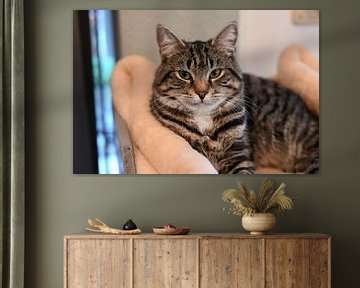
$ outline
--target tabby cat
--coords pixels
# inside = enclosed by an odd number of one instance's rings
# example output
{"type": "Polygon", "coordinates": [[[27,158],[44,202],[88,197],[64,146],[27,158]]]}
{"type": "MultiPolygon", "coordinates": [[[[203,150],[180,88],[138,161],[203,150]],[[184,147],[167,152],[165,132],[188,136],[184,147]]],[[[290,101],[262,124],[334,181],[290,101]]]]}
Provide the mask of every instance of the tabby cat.
{"type": "Polygon", "coordinates": [[[156,72],[150,106],[152,113],[162,124],[187,140],[192,147],[207,157],[219,173],[244,174],[253,174],[256,167],[274,167],[288,173],[317,173],[319,169],[319,125],[318,116],[313,114],[294,92],[279,85],[274,81],[247,74],[243,74],[235,57],[235,50],[238,32],[236,22],[231,22],[216,37],[205,42],[201,41],[189,42],[182,40],[167,28],[159,25],[157,29],[157,38],[162,61],[156,72]]]}

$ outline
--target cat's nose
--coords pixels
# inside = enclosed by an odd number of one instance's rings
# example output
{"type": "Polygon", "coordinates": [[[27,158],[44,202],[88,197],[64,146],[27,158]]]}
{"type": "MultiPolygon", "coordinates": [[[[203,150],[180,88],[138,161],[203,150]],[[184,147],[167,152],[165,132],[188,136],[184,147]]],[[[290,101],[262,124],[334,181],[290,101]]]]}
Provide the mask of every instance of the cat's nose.
{"type": "Polygon", "coordinates": [[[207,92],[208,91],[200,91],[202,92],[197,92],[197,94],[199,97],[202,102],[206,96],[207,92]]]}
{"type": "Polygon", "coordinates": [[[204,80],[196,80],[195,83],[194,92],[198,95],[202,102],[209,90],[208,83],[204,80]]]}

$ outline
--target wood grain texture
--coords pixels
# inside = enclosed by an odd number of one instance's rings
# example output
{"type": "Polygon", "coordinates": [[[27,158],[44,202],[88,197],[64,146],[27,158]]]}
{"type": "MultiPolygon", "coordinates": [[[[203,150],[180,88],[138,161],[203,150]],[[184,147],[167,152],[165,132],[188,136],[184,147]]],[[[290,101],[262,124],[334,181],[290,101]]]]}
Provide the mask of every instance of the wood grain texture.
{"type": "Polygon", "coordinates": [[[67,270],[65,284],[65,288],[104,288],[127,288],[131,287],[131,257],[130,240],[85,240],[67,240],[67,270]]]}
{"type": "Polygon", "coordinates": [[[203,233],[182,236],[156,235],[152,234],[132,235],[96,235],[89,234],[65,236],[64,247],[64,288],[92,287],[161,288],[175,287],[196,288],[234,288],[238,287],[251,288],[286,288],[290,287],[323,288],[331,286],[330,237],[322,234],[302,234],[250,236],[246,234],[207,234],[203,233]]]}
{"type": "Polygon", "coordinates": [[[326,284],[330,283],[329,274],[330,276],[330,261],[329,241],[322,239],[314,239],[310,241],[310,287],[313,288],[325,288],[330,287],[326,284]]]}
{"type": "Polygon", "coordinates": [[[237,287],[256,288],[263,287],[264,281],[262,273],[264,264],[263,259],[263,247],[261,239],[211,239],[207,240],[202,240],[200,246],[200,287],[236,288],[237,287]]]}
{"type": "Polygon", "coordinates": [[[134,271],[137,271],[134,275],[134,288],[141,288],[168,287],[177,288],[186,287],[188,288],[197,287],[197,263],[196,265],[197,256],[196,251],[197,241],[190,239],[174,239],[134,240],[134,271]]]}
{"type": "Polygon", "coordinates": [[[114,235],[97,233],[83,232],[85,233],[65,235],[65,239],[169,239],[169,237],[172,239],[231,239],[328,239],[331,237],[325,234],[313,233],[303,233],[275,234],[255,235],[251,235],[248,233],[191,233],[187,235],[174,235],[170,236],[164,235],[157,235],[153,233],[143,233],[135,236],[131,235],[114,235]]]}
{"type": "Polygon", "coordinates": [[[286,240],[282,239],[277,240],[271,239],[266,239],[265,268],[266,266],[266,287],[287,288],[287,287],[300,288],[309,287],[310,279],[309,271],[310,269],[309,245],[310,241],[305,239],[290,239],[286,240]]]}

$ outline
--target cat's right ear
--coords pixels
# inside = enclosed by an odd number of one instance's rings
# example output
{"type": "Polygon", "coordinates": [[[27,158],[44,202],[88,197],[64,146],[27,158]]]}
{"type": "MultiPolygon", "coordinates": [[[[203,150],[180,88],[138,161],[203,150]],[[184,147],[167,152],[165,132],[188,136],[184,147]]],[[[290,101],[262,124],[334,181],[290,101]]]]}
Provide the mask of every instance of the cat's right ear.
{"type": "Polygon", "coordinates": [[[159,47],[160,53],[162,59],[166,59],[172,56],[177,53],[181,48],[185,47],[185,45],[183,41],[174,34],[171,30],[164,26],[158,24],[157,29],[157,39],[159,47]]]}

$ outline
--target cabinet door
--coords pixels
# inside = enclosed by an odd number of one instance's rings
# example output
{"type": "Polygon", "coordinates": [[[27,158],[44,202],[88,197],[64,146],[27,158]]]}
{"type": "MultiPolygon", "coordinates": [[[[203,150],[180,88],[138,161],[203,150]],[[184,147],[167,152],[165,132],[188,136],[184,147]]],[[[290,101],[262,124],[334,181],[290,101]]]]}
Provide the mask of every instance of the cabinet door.
{"type": "Polygon", "coordinates": [[[310,288],[325,288],[330,287],[330,240],[326,239],[312,239],[310,242],[310,288]]]}
{"type": "Polygon", "coordinates": [[[319,245],[315,242],[319,240],[305,239],[266,239],[266,287],[286,288],[289,287],[297,288],[312,287],[327,287],[327,272],[323,271],[322,275],[318,274],[321,269],[324,256],[327,257],[327,251],[321,251],[319,245]],[[312,253],[316,257],[311,257],[312,253]]]}
{"type": "Polygon", "coordinates": [[[137,288],[181,288],[185,287],[188,288],[197,287],[197,240],[189,239],[140,239],[134,241],[134,287],[137,288]]]}
{"type": "Polygon", "coordinates": [[[67,268],[65,278],[65,287],[70,288],[101,288],[105,287],[110,288],[127,288],[131,287],[131,251],[130,240],[108,240],[102,239],[96,240],[82,239],[68,239],[66,252],[67,268]]]}
{"type": "Polygon", "coordinates": [[[205,239],[200,241],[200,287],[227,288],[234,288],[238,287],[251,288],[256,288],[263,287],[264,283],[263,242],[259,239],[205,239]]]}

